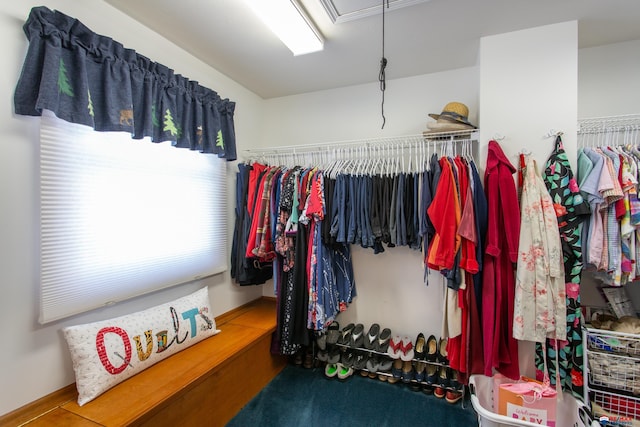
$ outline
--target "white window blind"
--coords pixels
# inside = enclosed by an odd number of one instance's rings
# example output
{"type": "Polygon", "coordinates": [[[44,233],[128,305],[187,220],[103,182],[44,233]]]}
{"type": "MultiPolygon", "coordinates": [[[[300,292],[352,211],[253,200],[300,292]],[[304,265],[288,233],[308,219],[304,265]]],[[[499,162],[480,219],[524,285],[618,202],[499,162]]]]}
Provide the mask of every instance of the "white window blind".
{"type": "Polygon", "coordinates": [[[40,173],[41,299],[40,322],[45,323],[157,290],[222,272],[227,269],[226,214],[226,162],[216,156],[173,147],[168,143],[155,144],[147,140],[132,140],[128,134],[96,132],[87,127],[62,121],[46,111],[41,120],[40,173]]]}

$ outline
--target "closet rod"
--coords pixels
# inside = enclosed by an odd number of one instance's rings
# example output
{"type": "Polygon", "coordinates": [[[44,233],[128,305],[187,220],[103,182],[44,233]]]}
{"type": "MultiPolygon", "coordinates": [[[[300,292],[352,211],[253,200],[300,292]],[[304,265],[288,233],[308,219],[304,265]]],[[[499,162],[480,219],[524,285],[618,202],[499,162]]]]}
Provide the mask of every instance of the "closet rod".
{"type": "Polygon", "coordinates": [[[594,134],[612,132],[620,132],[640,130],[640,114],[629,114],[627,115],[607,116],[578,119],[578,134],[594,134]]]}
{"type": "Polygon", "coordinates": [[[389,137],[370,138],[366,139],[328,142],[319,144],[305,144],[281,146],[265,148],[255,148],[242,150],[246,157],[258,155],[275,154],[303,154],[309,151],[318,152],[327,151],[334,148],[343,147],[362,147],[383,146],[387,144],[401,145],[406,144],[425,143],[447,143],[452,141],[465,140],[478,141],[479,129],[472,130],[467,130],[432,133],[426,133],[418,135],[412,135],[389,137]]]}

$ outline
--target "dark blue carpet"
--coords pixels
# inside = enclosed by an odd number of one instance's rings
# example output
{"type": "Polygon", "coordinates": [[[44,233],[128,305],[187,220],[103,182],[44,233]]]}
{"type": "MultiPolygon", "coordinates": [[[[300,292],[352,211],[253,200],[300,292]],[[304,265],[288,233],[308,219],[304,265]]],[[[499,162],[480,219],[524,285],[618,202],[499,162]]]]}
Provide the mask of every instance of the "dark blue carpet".
{"type": "Polygon", "coordinates": [[[477,416],[468,398],[464,402],[464,409],[461,401],[455,404],[451,404],[434,396],[411,390],[406,386],[399,383],[393,384],[360,376],[356,374],[344,381],[325,378],[323,368],[304,369],[290,364],[277,376],[228,423],[227,427],[250,427],[257,426],[272,427],[305,426],[314,427],[334,426],[393,427],[398,426],[471,427],[478,426],[477,416]]]}

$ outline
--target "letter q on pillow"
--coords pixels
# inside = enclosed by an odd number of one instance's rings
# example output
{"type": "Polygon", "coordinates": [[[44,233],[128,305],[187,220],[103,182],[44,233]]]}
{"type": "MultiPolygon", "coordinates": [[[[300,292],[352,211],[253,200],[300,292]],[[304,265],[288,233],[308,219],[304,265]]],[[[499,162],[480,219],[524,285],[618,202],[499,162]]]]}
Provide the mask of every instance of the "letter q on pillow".
{"type": "Polygon", "coordinates": [[[211,312],[207,287],[189,295],[161,305],[136,313],[107,320],[64,328],[63,333],[68,345],[73,363],[78,393],[78,404],[82,406],[112,387],[171,355],[219,332],[216,328],[215,320],[211,312]]]}

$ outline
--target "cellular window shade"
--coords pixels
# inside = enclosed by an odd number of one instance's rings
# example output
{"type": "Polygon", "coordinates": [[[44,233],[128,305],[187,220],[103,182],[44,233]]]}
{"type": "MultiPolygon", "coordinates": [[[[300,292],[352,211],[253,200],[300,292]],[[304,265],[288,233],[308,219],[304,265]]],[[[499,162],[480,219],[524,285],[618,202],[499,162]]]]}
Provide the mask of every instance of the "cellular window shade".
{"type": "Polygon", "coordinates": [[[227,269],[226,214],[226,186],[225,161],[214,155],[204,155],[196,151],[175,149],[170,143],[152,143],[146,140],[132,140],[126,132],[103,133],[58,119],[49,111],[41,119],[40,169],[41,295],[40,323],[46,323],[147,293],[222,272],[227,269]]]}

